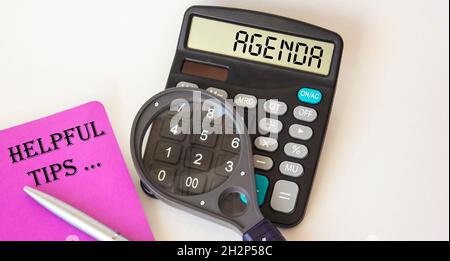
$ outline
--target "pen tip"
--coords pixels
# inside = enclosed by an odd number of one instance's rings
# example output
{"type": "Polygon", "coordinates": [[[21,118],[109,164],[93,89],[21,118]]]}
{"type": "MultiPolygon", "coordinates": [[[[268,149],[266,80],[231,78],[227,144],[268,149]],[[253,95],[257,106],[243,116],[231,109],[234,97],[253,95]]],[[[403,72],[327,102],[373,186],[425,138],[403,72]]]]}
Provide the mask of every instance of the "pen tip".
{"type": "Polygon", "coordinates": [[[27,193],[31,191],[32,189],[32,188],[28,186],[24,186],[23,189],[23,191],[27,193]]]}

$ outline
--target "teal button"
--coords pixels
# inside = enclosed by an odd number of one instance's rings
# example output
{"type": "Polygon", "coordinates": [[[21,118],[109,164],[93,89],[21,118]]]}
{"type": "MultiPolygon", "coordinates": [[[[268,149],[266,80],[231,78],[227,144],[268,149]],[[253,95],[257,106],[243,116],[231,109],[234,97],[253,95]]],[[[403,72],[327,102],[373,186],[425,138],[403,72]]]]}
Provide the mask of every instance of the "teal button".
{"type": "MultiPolygon", "coordinates": [[[[255,177],[257,194],[258,204],[260,207],[264,202],[264,200],[266,195],[269,182],[268,178],[262,175],[256,174],[255,177]]],[[[246,204],[247,204],[247,199],[241,193],[241,201],[246,204]]]]}
{"type": "Polygon", "coordinates": [[[316,104],[320,102],[322,98],[322,95],[320,91],[314,89],[308,88],[301,88],[298,92],[298,99],[302,102],[312,104],[316,104]]]}

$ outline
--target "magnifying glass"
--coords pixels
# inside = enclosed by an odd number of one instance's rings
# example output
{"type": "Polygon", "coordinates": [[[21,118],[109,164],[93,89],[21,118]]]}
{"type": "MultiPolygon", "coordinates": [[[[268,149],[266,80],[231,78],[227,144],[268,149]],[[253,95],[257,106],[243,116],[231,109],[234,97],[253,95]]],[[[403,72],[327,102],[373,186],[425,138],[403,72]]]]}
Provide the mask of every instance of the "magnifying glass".
{"type": "Polygon", "coordinates": [[[230,227],[243,234],[243,241],[263,241],[286,240],[271,222],[263,217],[258,207],[252,156],[251,143],[243,119],[233,108],[232,104],[201,89],[187,88],[170,88],[149,99],[139,111],[134,121],[131,134],[131,149],[133,161],[143,184],[147,188],[159,199],[171,205],[230,227]]]}

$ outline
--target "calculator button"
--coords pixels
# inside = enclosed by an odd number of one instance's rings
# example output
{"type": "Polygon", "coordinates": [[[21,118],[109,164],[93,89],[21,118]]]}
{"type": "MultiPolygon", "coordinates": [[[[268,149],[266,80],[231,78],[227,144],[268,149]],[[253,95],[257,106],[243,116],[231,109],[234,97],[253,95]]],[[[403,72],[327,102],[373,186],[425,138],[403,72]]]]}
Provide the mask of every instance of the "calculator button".
{"type": "Polygon", "coordinates": [[[195,88],[199,88],[199,86],[197,84],[189,82],[181,81],[182,82],[178,82],[176,86],[177,87],[186,87],[195,88]]]}
{"type": "Polygon", "coordinates": [[[275,183],[272,196],[270,203],[271,207],[276,211],[284,213],[290,213],[294,211],[295,206],[299,190],[298,185],[293,182],[285,180],[280,180],[275,183]]]}
{"type": "Polygon", "coordinates": [[[257,104],[257,99],[256,97],[252,95],[242,94],[237,94],[234,98],[234,102],[237,106],[249,108],[255,108],[257,104]]]}
{"type": "Polygon", "coordinates": [[[296,124],[294,124],[290,126],[289,131],[289,135],[294,138],[302,140],[308,140],[312,137],[313,133],[313,131],[310,127],[302,125],[296,124]]]}
{"type": "Polygon", "coordinates": [[[191,149],[187,151],[185,161],[185,166],[196,169],[205,171],[209,169],[211,164],[211,161],[213,156],[212,152],[209,151],[196,148],[191,148],[191,149]]]}
{"type": "Polygon", "coordinates": [[[220,105],[216,102],[212,100],[208,100],[204,101],[201,107],[202,121],[206,122],[207,123],[212,123],[216,120],[223,117],[225,112],[224,107],[220,105]]]}
{"type": "Polygon", "coordinates": [[[208,91],[210,93],[211,93],[221,98],[226,99],[227,99],[228,95],[228,94],[225,90],[213,87],[209,87],[205,90],[208,91]]]}
{"type": "Polygon", "coordinates": [[[305,158],[308,154],[308,149],[305,145],[289,142],[284,147],[284,151],[286,155],[294,158],[301,159],[305,158]]]}
{"type": "Polygon", "coordinates": [[[240,139],[239,135],[230,134],[226,134],[224,135],[223,144],[223,149],[230,152],[237,153],[239,152],[240,148],[240,139]]]}
{"type": "Polygon", "coordinates": [[[197,144],[209,147],[214,147],[216,143],[217,137],[217,135],[213,133],[213,131],[212,130],[204,129],[202,131],[201,129],[201,134],[197,134],[193,135],[193,142],[197,144]]]}
{"type": "Polygon", "coordinates": [[[293,177],[300,177],[303,173],[304,170],[302,165],[301,164],[289,161],[284,161],[279,165],[279,169],[282,174],[293,177]]]}
{"type": "MultiPolygon", "coordinates": [[[[263,205],[267,193],[268,185],[269,187],[269,182],[268,178],[262,175],[258,174],[255,175],[256,188],[258,205],[260,206],[263,205]]],[[[243,203],[247,204],[247,200],[244,195],[241,194],[241,199],[243,203]]]]}
{"type": "Polygon", "coordinates": [[[269,182],[268,178],[262,175],[258,174],[256,174],[255,177],[256,185],[256,189],[258,201],[258,205],[261,206],[264,202],[267,192],[269,184],[269,182]]]}
{"type": "Polygon", "coordinates": [[[282,122],[278,120],[269,118],[262,118],[259,122],[259,128],[262,133],[278,133],[282,130],[283,126],[282,122]]]}
{"type": "Polygon", "coordinates": [[[260,150],[271,152],[273,152],[278,148],[278,144],[277,140],[273,138],[260,136],[261,137],[257,137],[254,142],[256,148],[260,150]]]}
{"type": "Polygon", "coordinates": [[[161,133],[160,131],[161,136],[171,139],[182,141],[185,137],[185,133],[184,135],[182,129],[177,122],[177,124],[172,123],[172,126],[171,123],[171,119],[165,119],[162,125],[161,133]]]}
{"type": "Polygon", "coordinates": [[[179,183],[179,188],[182,192],[186,192],[190,194],[198,194],[203,193],[207,179],[205,175],[199,174],[188,174],[181,176],[179,183]]]}
{"type": "Polygon", "coordinates": [[[224,176],[230,176],[233,172],[236,166],[237,160],[238,160],[237,157],[236,157],[232,155],[219,155],[216,165],[215,170],[217,174],[224,176]]]}
{"type": "Polygon", "coordinates": [[[172,116],[178,115],[176,116],[183,116],[180,118],[186,118],[190,120],[191,118],[191,107],[186,100],[182,99],[174,99],[176,100],[172,100],[170,104],[170,108],[169,115],[172,116]]]}
{"type": "Polygon", "coordinates": [[[322,98],[322,93],[318,90],[313,89],[309,88],[301,88],[298,92],[298,99],[302,102],[313,104],[316,104],[320,102],[322,98]]]}
{"type": "Polygon", "coordinates": [[[317,113],[314,109],[302,106],[298,106],[294,108],[293,114],[296,119],[307,122],[313,122],[317,117],[317,113]]]}
{"type": "Polygon", "coordinates": [[[266,156],[258,155],[253,155],[253,159],[254,167],[258,169],[264,170],[268,170],[272,169],[273,165],[273,160],[270,158],[266,156]]]}
{"type": "Polygon", "coordinates": [[[265,102],[263,106],[265,111],[266,112],[273,115],[277,115],[279,116],[284,115],[287,111],[287,107],[286,103],[280,101],[274,100],[269,100],[265,102]]]}
{"type": "Polygon", "coordinates": [[[166,162],[173,163],[177,163],[179,160],[182,149],[182,145],[163,141],[159,141],[156,147],[156,149],[154,155],[155,159],[166,162]]]}
{"type": "Polygon", "coordinates": [[[172,167],[169,167],[155,164],[150,167],[150,172],[151,178],[155,183],[160,185],[166,188],[169,188],[173,186],[173,185],[176,169],[172,167]]]}

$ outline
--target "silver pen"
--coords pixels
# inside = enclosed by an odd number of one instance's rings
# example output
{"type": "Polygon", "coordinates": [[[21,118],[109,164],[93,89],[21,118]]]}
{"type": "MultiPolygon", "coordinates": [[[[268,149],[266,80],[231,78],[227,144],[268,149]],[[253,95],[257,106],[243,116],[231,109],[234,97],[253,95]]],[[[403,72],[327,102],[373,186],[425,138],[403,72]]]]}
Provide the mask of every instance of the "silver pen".
{"type": "Polygon", "coordinates": [[[108,227],[79,210],[60,200],[44,192],[25,186],[22,190],[41,205],[68,223],[74,226],[94,238],[101,241],[129,241],[127,239],[108,227]]]}

